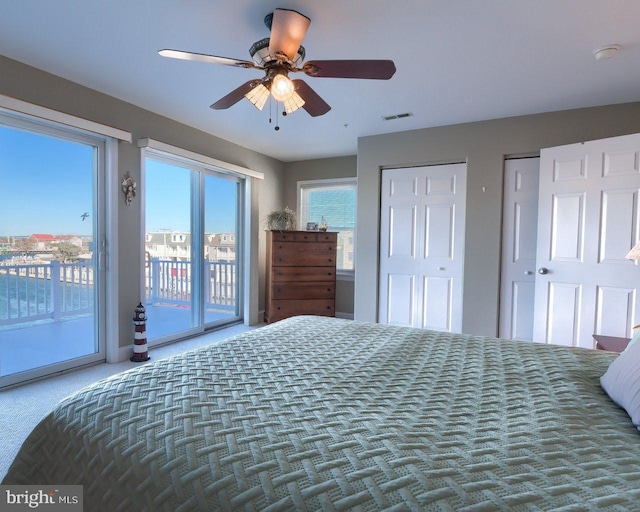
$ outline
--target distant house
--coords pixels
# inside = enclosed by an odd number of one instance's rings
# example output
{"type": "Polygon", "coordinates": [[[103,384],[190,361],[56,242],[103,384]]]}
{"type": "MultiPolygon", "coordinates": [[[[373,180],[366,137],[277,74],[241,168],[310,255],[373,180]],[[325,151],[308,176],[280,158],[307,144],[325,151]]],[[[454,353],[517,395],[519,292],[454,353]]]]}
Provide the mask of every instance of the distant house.
{"type": "Polygon", "coordinates": [[[79,236],[75,235],[56,235],[55,238],[55,243],[64,242],[71,244],[80,248],[86,248],[88,244],[86,240],[79,236]]]}
{"type": "Polygon", "coordinates": [[[49,234],[33,234],[29,236],[28,241],[29,249],[35,251],[42,250],[40,251],[51,250],[56,241],[56,236],[49,234]]]}
{"type": "Polygon", "coordinates": [[[14,237],[10,236],[0,236],[0,251],[3,250],[9,250],[13,248],[14,246],[14,237]]]}
{"type": "Polygon", "coordinates": [[[40,234],[31,234],[27,240],[27,249],[31,251],[50,251],[55,250],[58,244],[64,242],[75,246],[83,250],[87,250],[89,247],[89,240],[77,235],[62,235],[40,234]]]}
{"type": "Polygon", "coordinates": [[[210,234],[206,235],[205,258],[211,261],[236,261],[236,235],[233,233],[226,233],[224,234],[210,234]]]}
{"type": "Polygon", "coordinates": [[[191,235],[189,233],[164,231],[160,232],[147,233],[145,237],[145,250],[151,258],[159,258],[164,260],[183,261],[188,261],[190,258],[191,235]]]}
{"type": "MultiPolygon", "coordinates": [[[[145,250],[147,254],[147,259],[158,258],[163,260],[182,261],[190,261],[191,239],[191,234],[183,232],[168,232],[154,232],[145,234],[145,250]]],[[[236,257],[236,237],[234,233],[224,233],[222,234],[205,234],[204,257],[210,261],[235,261],[236,257]]]]}

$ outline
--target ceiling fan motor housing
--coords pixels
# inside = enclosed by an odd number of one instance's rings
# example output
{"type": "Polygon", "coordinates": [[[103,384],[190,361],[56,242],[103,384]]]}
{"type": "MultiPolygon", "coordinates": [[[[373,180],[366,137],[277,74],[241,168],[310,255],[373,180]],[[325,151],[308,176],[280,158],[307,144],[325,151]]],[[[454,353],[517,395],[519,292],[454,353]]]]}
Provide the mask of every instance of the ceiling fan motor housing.
{"type": "MultiPolygon", "coordinates": [[[[265,66],[269,63],[280,60],[278,55],[273,55],[269,53],[269,48],[270,38],[264,38],[254,43],[249,49],[249,53],[254,63],[259,66],[265,66]]],[[[300,46],[297,52],[296,57],[293,61],[290,62],[291,66],[295,67],[299,67],[304,60],[306,52],[303,46],[300,46]]]]}

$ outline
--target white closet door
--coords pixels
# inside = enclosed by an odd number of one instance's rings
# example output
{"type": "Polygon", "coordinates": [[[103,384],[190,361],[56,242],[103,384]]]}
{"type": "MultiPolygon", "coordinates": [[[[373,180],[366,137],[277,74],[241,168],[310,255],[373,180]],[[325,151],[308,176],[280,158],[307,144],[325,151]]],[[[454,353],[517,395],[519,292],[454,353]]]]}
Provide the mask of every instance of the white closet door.
{"type": "Polygon", "coordinates": [[[462,326],[462,292],[464,249],[464,228],[466,177],[466,164],[449,164],[444,165],[383,170],[382,176],[379,322],[384,323],[444,331],[459,332],[462,326]]]}
{"type": "Polygon", "coordinates": [[[538,187],[540,159],[536,157],[505,160],[505,169],[503,219],[503,238],[501,272],[500,315],[500,323],[499,335],[503,338],[531,341],[533,337],[533,328],[535,285],[537,227],[538,213],[538,187]]]}
{"type": "Polygon", "coordinates": [[[541,151],[537,266],[535,300],[534,341],[593,348],[592,333],[616,336],[630,336],[632,325],[638,321],[637,287],[640,282],[640,270],[636,264],[624,257],[638,239],[638,193],[640,189],[640,134],[545,149],[541,151]]]}

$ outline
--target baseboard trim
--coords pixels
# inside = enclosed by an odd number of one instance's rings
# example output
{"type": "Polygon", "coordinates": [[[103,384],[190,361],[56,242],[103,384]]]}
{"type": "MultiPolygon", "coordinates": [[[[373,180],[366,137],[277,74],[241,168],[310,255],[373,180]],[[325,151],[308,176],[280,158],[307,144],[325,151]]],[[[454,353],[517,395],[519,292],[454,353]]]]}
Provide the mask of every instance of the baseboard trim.
{"type": "Polygon", "coordinates": [[[110,363],[117,363],[125,361],[131,358],[133,354],[133,344],[129,345],[124,347],[119,347],[117,353],[117,361],[107,361],[110,363]]]}

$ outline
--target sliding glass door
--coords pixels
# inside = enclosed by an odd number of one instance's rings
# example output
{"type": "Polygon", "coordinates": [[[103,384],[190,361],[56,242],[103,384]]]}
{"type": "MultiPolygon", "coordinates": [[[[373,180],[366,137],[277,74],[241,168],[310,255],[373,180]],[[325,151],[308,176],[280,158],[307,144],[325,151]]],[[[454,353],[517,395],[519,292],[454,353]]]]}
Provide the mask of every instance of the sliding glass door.
{"type": "Polygon", "coordinates": [[[218,323],[240,318],[240,312],[238,272],[238,235],[240,199],[240,185],[239,181],[217,173],[210,172],[205,175],[204,186],[204,229],[203,264],[204,320],[207,327],[218,323]]]}
{"type": "Polygon", "coordinates": [[[238,255],[242,248],[238,247],[241,204],[241,179],[193,163],[163,155],[155,155],[145,157],[144,187],[145,191],[145,211],[144,272],[147,318],[147,338],[152,345],[202,332],[207,328],[241,320],[240,289],[241,283],[238,279],[238,255]]]}
{"type": "Polygon", "coordinates": [[[103,322],[104,269],[98,266],[103,237],[103,195],[105,142],[91,136],[19,118],[0,116],[0,385],[8,385],[104,359],[103,322]]]}
{"type": "Polygon", "coordinates": [[[192,204],[191,183],[193,170],[170,162],[147,159],[145,169],[145,276],[147,311],[147,339],[154,339],[170,337],[199,328],[200,323],[197,317],[195,297],[192,293],[192,223],[191,218],[192,204]]]}

